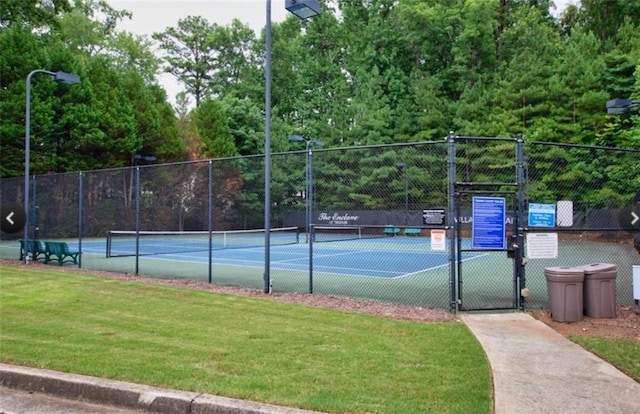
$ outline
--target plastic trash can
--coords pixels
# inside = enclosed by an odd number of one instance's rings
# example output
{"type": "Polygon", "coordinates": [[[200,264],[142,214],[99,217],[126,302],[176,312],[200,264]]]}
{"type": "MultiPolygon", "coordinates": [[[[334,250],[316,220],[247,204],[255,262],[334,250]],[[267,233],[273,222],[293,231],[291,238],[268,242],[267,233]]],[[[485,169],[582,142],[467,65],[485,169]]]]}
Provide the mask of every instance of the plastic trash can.
{"type": "Polygon", "coordinates": [[[552,319],[559,322],[575,322],[583,319],[583,292],[584,272],[581,268],[571,267],[551,267],[544,270],[547,283],[549,308],[552,319]]]}
{"type": "Polygon", "coordinates": [[[581,267],[584,273],[584,285],[583,289],[584,299],[584,314],[590,317],[597,318],[616,318],[616,284],[617,268],[615,264],[597,263],[586,265],[581,267]]]}

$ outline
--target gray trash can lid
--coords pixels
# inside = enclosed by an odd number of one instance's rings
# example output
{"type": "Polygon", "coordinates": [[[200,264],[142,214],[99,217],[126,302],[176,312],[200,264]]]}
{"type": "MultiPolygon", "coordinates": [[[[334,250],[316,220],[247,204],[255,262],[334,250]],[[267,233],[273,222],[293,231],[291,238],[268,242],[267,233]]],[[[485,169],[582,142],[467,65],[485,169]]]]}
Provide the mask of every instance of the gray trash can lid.
{"type": "Polygon", "coordinates": [[[592,263],[581,267],[585,274],[585,278],[592,279],[612,279],[616,278],[617,268],[615,264],[601,263],[592,263]]]}
{"type": "Polygon", "coordinates": [[[553,267],[545,268],[544,272],[546,277],[548,281],[561,282],[582,282],[585,276],[582,268],[578,267],[553,267]]]}
{"type": "Polygon", "coordinates": [[[586,265],[580,267],[586,274],[600,273],[605,272],[616,271],[617,268],[615,264],[601,263],[594,263],[586,265]]]}

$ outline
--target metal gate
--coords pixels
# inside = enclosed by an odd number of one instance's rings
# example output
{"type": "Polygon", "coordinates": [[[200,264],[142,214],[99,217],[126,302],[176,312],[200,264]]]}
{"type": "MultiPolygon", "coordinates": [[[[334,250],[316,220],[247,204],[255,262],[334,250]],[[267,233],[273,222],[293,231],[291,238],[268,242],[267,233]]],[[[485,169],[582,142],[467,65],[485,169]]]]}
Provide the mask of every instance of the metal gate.
{"type": "Polygon", "coordinates": [[[451,245],[451,309],[457,311],[512,309],[522,309],[526,295],[523,259],[524,221],[524,207],[523,140],[521,136],[511,139],[475,137],[461,137],[450,134],[448,138],[449,144],[449,203],[450,215],[453,219],[449,224],[451,245]],[[482,160],[508,160],[498,165],[493,161],[482,160]]]}

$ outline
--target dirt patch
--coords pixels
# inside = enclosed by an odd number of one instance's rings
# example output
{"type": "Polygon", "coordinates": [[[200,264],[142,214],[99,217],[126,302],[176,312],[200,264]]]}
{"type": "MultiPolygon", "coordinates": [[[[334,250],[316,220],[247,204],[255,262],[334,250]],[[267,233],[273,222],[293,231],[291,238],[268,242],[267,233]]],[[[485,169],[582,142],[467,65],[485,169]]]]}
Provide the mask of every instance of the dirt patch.
{"type": "Polygon", "coordinates": [[[559,333],[567,337],[575,335],[607,337],[628,338],[635,339],[640,342],[640,315],[636,314],[634,306],[617,306],[616,318],[592,318],[585,315],[582,321],[572,322],[557,322],[552,319],[548,310],[540,310],[531,313],[533,317],[543,322],[559,333]]]}

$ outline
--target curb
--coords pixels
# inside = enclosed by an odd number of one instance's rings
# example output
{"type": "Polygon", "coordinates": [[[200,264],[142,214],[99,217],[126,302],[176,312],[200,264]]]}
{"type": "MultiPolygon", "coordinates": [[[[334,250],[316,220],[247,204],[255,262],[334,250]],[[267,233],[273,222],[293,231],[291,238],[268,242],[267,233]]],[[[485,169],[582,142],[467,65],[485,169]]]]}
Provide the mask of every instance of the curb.
{"type": "Polygon", "coordinates": [[[150,413],[183,414],[321,414],[317,412],[246,401],[206,394],[174,390],[68,373],[17,366],[0,363],[0,386],[34,392],[38,392],[68,399],[132,409],[150,413]]]}

